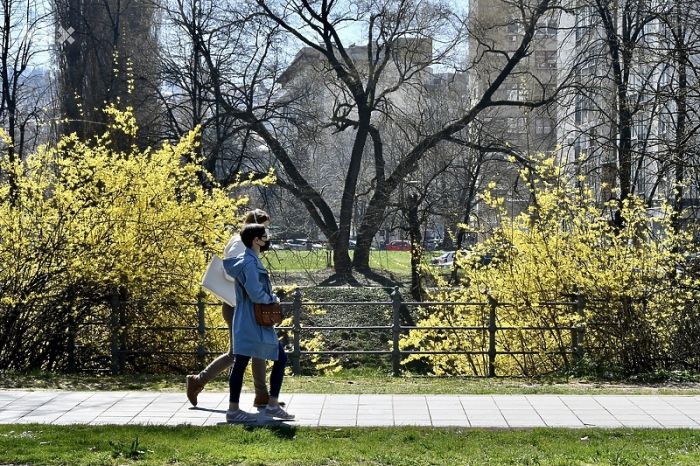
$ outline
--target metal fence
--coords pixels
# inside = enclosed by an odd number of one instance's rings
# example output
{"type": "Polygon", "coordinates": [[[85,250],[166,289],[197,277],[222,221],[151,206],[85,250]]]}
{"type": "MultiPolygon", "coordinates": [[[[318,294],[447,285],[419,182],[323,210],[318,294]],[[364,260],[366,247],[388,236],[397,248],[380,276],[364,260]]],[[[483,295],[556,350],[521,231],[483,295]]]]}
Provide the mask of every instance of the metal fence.
{"type": "MultiPolygon", "coordinates": [[[[570,332],[571,347],[567,350],[556,351],[557,354],[570,354],[576,362],[584,354],[584,324],[565,326],[528,326],[518,327],[498,325],[498,309],[512,304],[498,302],[490,296],[487,302],[442,302],[428,301],[424,302],[404,301],[398,287],[394,287],[390,301],[322,302],[308,302],[314,306],[355,306],[360,305],[391,306],[391,321],[390,325],[368,326],[312,326],[302,325],[302,310],[305,304],[301,290],[296,288],[291,302],[283,302],[282,306],[287,310],[291,309],[292,325],[279,327],[277,329],[292,331],[292,350],[288,353],[293,374],[300,374],[302,357],[313,355],[349,355],[353,354],[382,355],[390,355],[393,375],[398,377],[401,373],[401,364],[403,357],[413,354],[477,355],[486,356],[488,363],[487,377],[496,377],[496,360],[501,355],[530,355],[541,354],[537,351],[500,351],[497,346],[497,333],[510,330],[544,332],[570,332]],[[422,331],[456,330],[481,332],[488,334],[488,347],[482,351],[437,351],[401,350],[399,343],[402,334],[411,330],[422,331]],[[477,306],[488,310],[488,321],[483,326],[436,326],[428,327],[401,325],[401,310],[403,306],[477,306]],[[311,351],[303,350],[301,346],[302,337],[313,332],[339,331],[340,330],[354,331],[359,330],[386,331],[391,333],[391,350],[376,349],[370,350],[333,350],[311,351]]],[[[154,331],[197,331],[197,348],[193,351],[157,351],[149,354],[190,354],[196,357],[197,363],[200,368],[205,365],[207,355],[219,353],[206,350],[206,332],[227,330],[227,327],[206,327],[205,307],[214,303],[206,303],[204,293],[200,293],[197,302],[188,304],[197,308],[197,326],[159,327],[146,327],[154,331]]],[[[111,373],[118,374],[124,369],[124,357],[139,351],[127,350],[123,335],[119,330],[125,327],[120,320],[122,304],[116,296],[111,302],[110,335],[111,373]]],[[[585,304],[583,296],[577,296],[575,300],[558,302],[543,302],[538,304],[553,306],[565,306],[570,308],[572,313],[582,318],[585,304]]]]}

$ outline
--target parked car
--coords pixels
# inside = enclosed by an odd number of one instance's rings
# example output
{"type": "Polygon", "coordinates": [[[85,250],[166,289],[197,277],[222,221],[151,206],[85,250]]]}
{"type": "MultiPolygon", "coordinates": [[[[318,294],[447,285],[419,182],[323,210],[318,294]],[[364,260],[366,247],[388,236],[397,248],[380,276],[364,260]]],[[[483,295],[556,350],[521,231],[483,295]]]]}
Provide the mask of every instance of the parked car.
{"type": "Polygon", "coordinates": [[[352,238],[349,242],[348,246],[349,250],[354,250],[356,246],[356,240],[352,240],[352,238]]]}
{"type": "Polygon", "coordinates": [[[305,238],[289,239],[283,243],[283,249],[290,250],[305,251],[316,250],[320,250],[324,248],[322,244],[313,242],[305,238]]]}
{"type": "Polygon", "coordinates": [[[432,238],[434,239],[430,239],[423,241],[422,245],[424,249],[424,250],[431,251],[436,251],[442,242],[443,241],[439,238],[432,238]]]}
{"type": "MultiPolygon", "coordinates": [[[[483,254],[476,256],[474,252],[465,250],[459,250],[459,257],[462,259],[467,258],[469,262],[474,261],[474,264],[477,264],[481,266],[486,266],[493,260],[494,256],[490,253],[483,254]]],[[[457,251],[450,251],[432,259],[431,260],[431,265],[446,268],[453,268],[455,257],[457,255],[457,251]]]]}
{"type": "Polygon", "coordinates": [[[409,241],[401,240],[395,240],[390,242],[389,242],[386,248],[387,251],[410,251],[411,249],[411,244],[409,241]]]}
{"type": "Polygon", "coordinates": [[[431,265],[443,267],[452,267],[455,257],[456,251],[450,251],[432,259],[431,261],[431,265]]]}
{"type": "Polygon", "coordinates": [[[308,239],[296,238],[298,239],[291,239],[284,242],[284,249],[289,250],[307,250],[309,242],[308,239]]]}

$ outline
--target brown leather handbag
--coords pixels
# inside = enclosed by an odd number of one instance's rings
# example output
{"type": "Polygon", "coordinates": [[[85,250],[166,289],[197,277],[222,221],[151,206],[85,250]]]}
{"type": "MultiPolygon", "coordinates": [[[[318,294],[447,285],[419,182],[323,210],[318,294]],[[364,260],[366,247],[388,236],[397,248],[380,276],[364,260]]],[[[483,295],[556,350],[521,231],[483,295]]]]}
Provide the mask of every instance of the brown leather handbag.
{"type": "Polygon", "coordinates": [[[258,325],[263,326],[273,326],[282,322],[281,303],[261,304],[263,303],[254,303],[255,318],[258,325]]]}
{"type": "MultiPolygon", "coordinates": [[[[257,324],[261,326],[267,326],[265,327],[273,326],[282,322],[281,306],[279,302],[267,304],[259,303],[253,303],[255,318],[257,324]]],[[[244,286],[239,279],[238,283],[240,284],[241,288],[246,295],[248,294],[244,286]]]]}

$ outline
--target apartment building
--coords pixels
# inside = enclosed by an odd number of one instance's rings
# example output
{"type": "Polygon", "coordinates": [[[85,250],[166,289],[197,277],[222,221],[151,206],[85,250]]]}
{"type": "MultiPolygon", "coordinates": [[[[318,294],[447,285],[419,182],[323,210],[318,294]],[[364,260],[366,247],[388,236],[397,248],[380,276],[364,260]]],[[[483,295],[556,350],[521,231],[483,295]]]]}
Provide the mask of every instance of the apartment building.
{"type": "MultiPolygon", "coordinates": [[[[497,0],[471,0],[469,5],[470,25],[470,39],[468,55],[470,91],[473,99],[479,99],[487,88],[495,81],[505,64],[506,60],[521,44],[525,31],[528,10],[519,8],[516,2],[497,0]]],[[[489,108],[481,114],[477,124],[480,129],[475,136],[483,146],[493,145],[510,148],[519,154],[551,153],[556,149],[558,109],[553,105],[533,109],[514,105],[489,108]]],[[[537,25],[529,55],[525,57],[500,86],[492,100],[502,100],[516,102],[537,100],[552,94],[556,90],[558,75],[558,16],[551,14],[543,17],[537,25]]],[[[505,199],[507,211],[511,216],[515,216],[527,207],[529,200],[518,175],[519,167],[507,161],[505,154],[494,153],[489,157],[493,160],[483,172],[487,179],[496,183],[495,195],[505,199]]],[[[481,204],[477,212],[482,229],[498,221],[492,213],[481,204]]]]}
{"type": "Polygon", "coordinates": [[[590,0],[576,0],[569,3],[570,10],[560,17],[558,40],[559,44],[558,67],[561,80],[566,73],[572,73],[570,91],[563,96],[557,134],[564,161],[593,187],[598,200],[602,202],[619,197],[620,179],[628,176],[631,193],[642,197],[652,210],[665,201],[679,202],[687,219],[698,218],[699,195],[698,186],[698,140],[697,135],[698,117],[692,106],[698,104],[698,82],[691,69],[697,69],[699,61],[700,30],[691,21],[678,27],[683,18],[699,18],[700,4],[691,1],[663,2],[648,0],[616,0],[605,5],[605,11],[590,0]],[[674,188],[680,182],[683,186],[681,199],[674,199],[674,188]],[[686,50],[687,62],[679,62],[678,50],[686,50]],[[605,25],[603,13],[608,14],[611,25],[605,25]],[[615,44],[616,60],[611,45],[615,44]],[[679,112],[679,104],[687,108],[679,112]]]}
{"type": "MultiPolygon", "coordinates": [[[[700,102],[696,70],[700,68],[700,3],[691,1],[662,2],[653,0],[617,0],[602,3],[591,0],[569,0],[561,3],[561,8],[541,19],[528,55],[500,87],[496,99],[520,100],[557,91],[556,103],[533,111],[516,107],[486,111],[481,121],[485,140],[501,140],[523,154],[555,151],[563,163],[591,187],[600,203],[618,197],[621,179],[628,180],[629,191],[644,198],[651,209],[666,201],[679,202],[687,218],[696,218],[700,200],[698,165],[698,113],[692,109],[700,102]],[[617,43],[617,65],[612,59],[611,38],[617,43]],[[682,198],[674,200],[674,186],[683,185],[682,198]],[[680,64],[678,50],[686,50],[687,62],[680,64]],[[603,12],[611,23],[605,27],[603,12]]],[[[523,4],[498,0],[470,0],[471,30],[475,37],[470,41],[469,61],[473,66],[469,78],[476,99],[502,68],[505,56],[519,46],[523,31],[523,13],[515,6],[523,4]]],[[[513,214],[518,212],[517,204],[526,205],[526,200],[518,199],[516,179],[503,168],[499,185],[500,195],[511,199],[513,214]]]]}

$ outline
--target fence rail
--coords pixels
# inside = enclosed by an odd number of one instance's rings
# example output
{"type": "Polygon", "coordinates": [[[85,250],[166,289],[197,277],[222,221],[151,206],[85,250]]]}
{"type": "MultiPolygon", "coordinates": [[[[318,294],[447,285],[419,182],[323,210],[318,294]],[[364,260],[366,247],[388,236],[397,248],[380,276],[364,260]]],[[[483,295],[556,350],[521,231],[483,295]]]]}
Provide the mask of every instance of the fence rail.
{"type": "MultiPolygon", "coordinates": [[[[292,349],[288,354],[290,358],[292,371],[295,375],[301,373],[301,360],[304,355],[337,355],[364,354],[391,355],[393,376],[401,375],[401,363],[404,356],[420,354],[427,355],[476,355],[487,356],[487,377],[496,377],[496,357],[504,355],[571,354],[576,362],[583,357],[584,325],[564,326],[499,326],[497,320],[497,311],[499,307],[511,306],[511,303],[500,303],[491,297],[485,302],[446,302],[442,301],[426,302],[404,301],[397,286],[391,294],[391,301],[351,302],[312,302],[313,306],[337,306],[358,305],[391,306],[391,325],[353,326],[303,326],[301,320],[302,309],[304,305],[302,291],[297,288],[291,301],[282,303],[283,307],[292,308],[292,325],[280,327],[277,329],[292,331],[292,349]],[[301,349],[301,338],[305,333],[320,331],[341,331],[344,330],[391,331],[391,350],[333,350],[309,351],[301,349]],[[467,305],[488,308],[488,323],[482,326],[434,326],[424,327],[401,324],[401,310],[403,306],[465,306],[467,305]],[[488,334],[488,348],[481,351],[447,350],[439,351],[401,350],[399,344],[402,332],[411,331],[446,330],[483,332],[488,334]],[[551,351],[543,353],[538,351],[505,351],[497,349],[497,332],[514,330],[571,332],[571,346],[568,350],[551,351]]],[[[207,355],[219,353],[206,350],[206,336],[208,331],[217,331],[228,330],[227,327],[207,327],[205,320],[205,308],[212,303],[206,303],[204,294],[200,292],[196,303],[191,303],[197,310],[197,325],[189,326],[181,326],[137,327],[142,330],[161,331],[197,331],[197,346],[195,351],[166,351],[148,352],[126,349],[123,306],[116,295],[110,302],[111,314],[109,321],[110,341],[111,372],[116,375],[123,371],[125,355],[146,354],[163,354],[194,355],[200,368],[204,367],[207,355]]],[[[570,307],[576,315],[583,317],[585,302],[581,295],[574,301],[553,302],[539,303],[543,305],[570,307]]]]}

